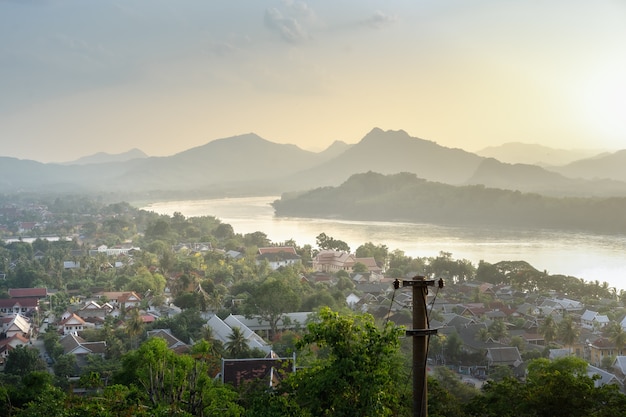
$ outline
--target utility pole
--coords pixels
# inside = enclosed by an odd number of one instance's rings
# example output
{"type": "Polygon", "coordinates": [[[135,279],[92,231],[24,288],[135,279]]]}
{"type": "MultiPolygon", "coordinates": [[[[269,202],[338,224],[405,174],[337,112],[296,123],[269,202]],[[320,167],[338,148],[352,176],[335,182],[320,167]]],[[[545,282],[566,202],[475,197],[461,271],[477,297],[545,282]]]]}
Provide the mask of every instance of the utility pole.
{"type": "MultiPolygon", "coordinates": [[[[427,392],[427,356],[429,337],[431,335],[437,334],[437,329],[429,329],[427,313],[427,304],[428,286],[435,286],[435,280],[426,280],[424,276],[415,276],[412,280],[402,280],[403,287],[412,287],[413,310],[413,329],[406,331],[406,335],[413,337],[413,417],[428,417],[427,392]]],[[[444,283],[441,277],[437,282],[438,288],[443,288],[444,283]]]]}

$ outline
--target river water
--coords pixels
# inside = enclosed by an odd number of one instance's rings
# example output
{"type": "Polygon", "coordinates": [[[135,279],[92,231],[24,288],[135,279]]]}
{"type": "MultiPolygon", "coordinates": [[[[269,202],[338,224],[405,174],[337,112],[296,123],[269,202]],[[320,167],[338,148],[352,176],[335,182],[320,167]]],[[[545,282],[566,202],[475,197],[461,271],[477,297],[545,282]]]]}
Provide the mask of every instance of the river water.
{"type": "Polygon", "coordinates": [[[442,251],[451,253],[454,259],[467,259],[477,266],[480,260],[493,263],[505,260],[523,260],[540,270],[545,270],[551,274],[563,274],[582,278],[586,281],[604,281],[619,289],[626,289],[626,235],[605,235],[547,230],[508,229],[492,227],[448,226],[428,224],[339,220],[307,218],[275,217],[270,203],[279,197],[274,196],[262,197],[228,198],[205,200],[175,201],[154,203],[142,208],[157,213],[171,215],[175,212],[181,212],[185,217],[206,216],[215,216],[225,223],[232,225],[236,233],[244,234],[259,231],[264,232],[272,242],[277,243],[292,239],[299,245],[310,244],[315,247],[315,237],[323,232],[332,237],[346,242],[353,251],[363,243],[385,244],[390,250],[399,249],[413,257],[427,257],[436,256],[442,251]]]}

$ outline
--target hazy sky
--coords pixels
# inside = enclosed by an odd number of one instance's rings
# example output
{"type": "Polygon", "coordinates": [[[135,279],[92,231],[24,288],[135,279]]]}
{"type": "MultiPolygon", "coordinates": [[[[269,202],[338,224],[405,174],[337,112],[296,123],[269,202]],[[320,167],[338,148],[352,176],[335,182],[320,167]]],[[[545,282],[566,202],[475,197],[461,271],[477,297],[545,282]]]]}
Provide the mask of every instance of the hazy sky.
{"type": "Polygon", "coordinates": [[[152,156],[169,155],[221,138],[252,132],[274,142],[296,144],[305,149],[320,150],[336,140],[355,143],[374,127],[405,130],[413,136],[472,151],[514,140],[563,148],[626,149],[626,0],[593,0],[540,1],[528,0],[346,0],[169,0],[0,0],[0,155],[39,160],[43,162],[71,160],[100,151],[118,153],[137,147],[152,156]]]}

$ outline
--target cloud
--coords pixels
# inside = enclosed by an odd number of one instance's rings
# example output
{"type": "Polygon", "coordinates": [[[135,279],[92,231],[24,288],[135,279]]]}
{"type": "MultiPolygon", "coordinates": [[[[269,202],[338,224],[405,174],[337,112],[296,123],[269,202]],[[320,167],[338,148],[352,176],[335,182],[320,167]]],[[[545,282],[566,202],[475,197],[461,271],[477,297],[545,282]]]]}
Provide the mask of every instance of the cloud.
{"type": "Polygon", "coordinates": [[[361,24],[377,29],[393,24],[399,19],[395,16],[388,15],[380,11],[376,11],[373,15],[361,22],[363,23],[361,24]]]}
{"type": "Polygon", "coordinates": [[[308,4],[303,1],[291,0],[283,0],[281,11],[277,8],[269,8],[265,10],[264,21],[267,28],[275,32],[285,41],[291,43],[298,43],[310,39],[310,35],[307,26],[315,22],[315,14],[308,4]]]}
{"type": "Polygon", "coordinates": [[[285,16],[277,8],[269,8],[271,9],[266,9],[264,19],[265,24],[269,29],[278,33],[282,39],[290,43],[298,43],[307,40],[309,37],[304,27],[300,24],[298,20],[293,17],[285,16]]]}
{"type": "Polygon", "coordinates": [[[308,21],[313,21],[315,18],[315,14],[313,10],[303,1],[283,0],[283,4],[287,7],[291,15],[299,17],[300,19],[304,19],[308,21]]]}

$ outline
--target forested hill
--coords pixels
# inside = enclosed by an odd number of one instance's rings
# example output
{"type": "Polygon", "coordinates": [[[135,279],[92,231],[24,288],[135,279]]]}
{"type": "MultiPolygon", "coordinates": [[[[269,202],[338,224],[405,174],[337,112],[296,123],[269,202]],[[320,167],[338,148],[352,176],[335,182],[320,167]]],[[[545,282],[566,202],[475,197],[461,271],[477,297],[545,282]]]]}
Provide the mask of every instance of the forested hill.
{"type": "Polygon", "coordinates": [[[626,198],[559,198],[486,187],[481,185],[457,186],[427,181],[409,173],[386,175],[369,172],[352,176],[339,187],[325,187],[299,194],[285,194],[273,204],[277,216],[336,218],[358,220],[399,221],[470,225],[496,225],[513,227],[546,228],[586,231],[597,233],[626,233],[626,198]]]}

